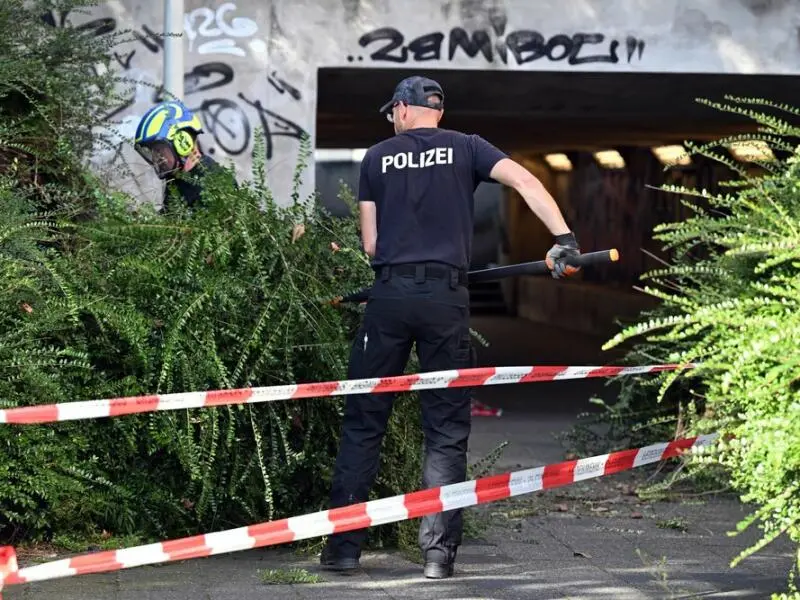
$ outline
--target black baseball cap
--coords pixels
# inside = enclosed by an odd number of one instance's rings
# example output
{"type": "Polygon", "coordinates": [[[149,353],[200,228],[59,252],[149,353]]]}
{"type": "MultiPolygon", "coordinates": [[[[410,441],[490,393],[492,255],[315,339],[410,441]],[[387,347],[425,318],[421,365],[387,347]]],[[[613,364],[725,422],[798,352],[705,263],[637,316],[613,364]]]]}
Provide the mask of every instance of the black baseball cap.
{"type": "Polygon", "coordinates": [[[385,114],[390,113],[394,104],[398,102],[403,102],[408,105],[418,106],[440,110],[444,109],[444,93],[439,83],[432,79],[420,76],[414,76],[404,79],[398,83],[395,89],[391,100],[385,104],[380,109],[380,113],[385,114]],[[429,97],[435,94],[439,95],[442,100],[429,102],[429,97]]]}

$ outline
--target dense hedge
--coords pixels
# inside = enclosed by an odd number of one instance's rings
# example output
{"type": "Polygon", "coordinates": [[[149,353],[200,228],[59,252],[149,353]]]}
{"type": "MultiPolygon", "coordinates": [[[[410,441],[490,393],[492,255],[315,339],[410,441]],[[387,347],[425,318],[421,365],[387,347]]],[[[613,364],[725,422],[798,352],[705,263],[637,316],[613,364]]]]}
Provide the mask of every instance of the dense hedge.
{"type": "Polygon", "coordinates": [[[782,115],[800,116],[800,110],[758,99],[728,98],[726,103],[707,103],[712,107],[746,116],[758,123],[760,133],[723,139],[707,145],[688,147],[693,154],[709,157],[726,165],[734,177],[722,184],[720,193],[670,186],[662,188],[696,210],[693,217],[683,222],[663,224],[656,229],[655,237],[672,256],[671,265],[645,274],[646,292],[661,300],[659,307],[643,316],[641,322],[625,328],[604,346],[608,349],[629,341],[638,342],[625,361],[632,364],[660,361],[700,363],[698,369],[666,374],[647,383],[629,381],[618,404],[611,406],[605,416],[621,430],[633,431],[637,442],[661,440],[664,434],[689,435],[705,432],[719,432],[721,441],[682,472],[694,477],[712,474],[757,508],[751,517],[739,524],[740,529],[757,523],[762,532],[761,541],[743,551],[734,564],[783,534],[800,545],[800,277],[800,128],[783,119],[782,115]],[[768,145],[777,159],[744,165],[731,159],[724,149],[727,144],[755,139],[768,145]]]}
{"type": "MultiPolygon", "coordinates": [[[[0,231],[0,405],[7,407],[108,397],[342,379],[359,309],[330,306],[327,300],[365,285],[371,273],[359,243],[355,218],[333,218],[301,199],[281,209],[264,182],[264,148],[258,148],[251,180],[235,186],[223,172],[208,179],[205,208],[194,213],[157,214],[154,208],[107,189],[84,169],[87,152],[100,141],[94,136],[119,84],[107,69],[109,52],[118,39],[73,27],[59,17],[84,2],[11,1],[0,7],[0,231]]],[[[0,427],[0,537],[4,541],[43,539],[85,539],[99,533],[160,538],[212,530],[325,508],[339,432],[342,399],[320,399],[166,412],[53,425],[0,427]]],[[[394,495],[419,486],[422,436],[416,399],[408,394],[397,401],[384,446],[383,465],[374,496],[394,495]]],[[[373,542],[397,537],[398,525],[372,529],[373,542]]]]}
{"type": "MultiPolygon", "coordinates": [[[[0,195],[0,209],[7,217],[0,239],[3,281],[0,324],[1,396],[3,406],[169,392],[245,387],[342,378],[357,317],[353,309],[335,308],[325,301],[368,282],[370,271],[358,244],[355,219],[335,219],[319,211],[301,212],[299,205],[281,209],[267,199],[267,190],[257,185],[233,186],[226,177],[208,178],[208,206],[192,215],[160,216],[149,206],[130,211],[128,198],[96,190],[95,219],[77,223],[55,217],[37,218],[18,207],[21,191],[7,179],[0,195]],[[304,233],[297,238],[297,224],[303,221],[304,233]]],[[[0,523],[28,535],[53,530],[61,532],[85,525],[121,533],[134,532],[170,535],[322,509],[339,431],[340,399],[318,399],[129,416],[108,420],[0,429],[6,456],[4,477],[0,477],[0,523]]],[[[390,478],[375,493],[398,493],[418,486],[419,423],[416,408],[409,398],[400,403],[385,448],[390,478]]]]}

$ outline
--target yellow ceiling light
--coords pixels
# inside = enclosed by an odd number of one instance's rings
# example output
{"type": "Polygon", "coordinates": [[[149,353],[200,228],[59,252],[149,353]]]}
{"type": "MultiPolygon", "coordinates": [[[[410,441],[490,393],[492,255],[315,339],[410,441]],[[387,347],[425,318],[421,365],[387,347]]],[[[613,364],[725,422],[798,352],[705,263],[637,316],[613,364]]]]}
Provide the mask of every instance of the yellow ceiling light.
{"type": "Polygon", "coordinates": [[[732,155],[738,160],[743,162],[764,161],[770,161],[775,159],[774,155],[766,142],[755,140],[743,141],[732,142],[727,146],[732,155]]]}
{"type": "Polygon", "coordinates": [[[686,166],[691,164],[691,159],[682,145],[664,145],[666,146],[655,147],[651,149],[661,163],[667,166],[676,165],[686,166]]]}
{"type": "Polygon", "coordinates": [[[594,153],[594,156],[598,163],[605,168],[612,169],[621,169],[625,168],[625,162],[621,155],[615,150],[608,150],[604,151],[599,151],[594,153]]]}
{"type": "Polygon", "coordinates": [[[545,154],[545,160],[552,169],[559,171],[569,171],[573,168],[571,162],[566,154],[561,153],[545,154]]]}

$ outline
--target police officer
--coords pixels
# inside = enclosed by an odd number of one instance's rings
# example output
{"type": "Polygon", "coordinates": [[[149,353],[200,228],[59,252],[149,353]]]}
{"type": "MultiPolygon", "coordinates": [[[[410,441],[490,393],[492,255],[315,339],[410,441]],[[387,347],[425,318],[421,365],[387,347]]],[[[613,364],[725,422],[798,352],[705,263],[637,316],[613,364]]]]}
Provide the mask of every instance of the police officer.
{"type": "MultiPolygon", "coordinates": [[[[414,343],[422,372],[467,368],[471,366],[470,314],[467,277],[473,233],[474,191],[480,182],[499,182],[516,189],[556,239],[545,259],[555,279],[573,274],[577,269],[563,263],[565,259],[579,255],[578,245],[553,198],[536,177],[482,137],[439,128],[444,106],[444,92],[437,82],[417,75],[400,81],[391,100],[379,110],[393,123],[396,135],[369,148],[361,164],[358,194],[362,242],[377,275],[350,356],[349,378],[367,378],[402,375],[414,343]]],[[[378,469],[380,447],[395,395],[380,393],[347,396],[330,499],[331,508],[366,501],[378,469]]],[[[462,482],[466,477],[468,436],[470,432],[470,396],[468,387],[420,391],[425,446],[422,486],[426,488],[462,482]]],[[[462,541],[462,510],[451,510],[422,518],[418,540],[424,560],[424,575],[429,578],[452,577],[457,550],[462,541]]],[[[357,569],[367,529],[332,534],[321,555],[321,564],[339,572],[357,569]]]]}
{"type": "Polygon", "coordinates": [[[135,149],[154,169],[159,178],[166,181],[164,193],[162,212],[169,212],[179,201],[190,209],[200,205],[204,177],[214,170],[221,168],[219,164],[201,151],[196,138],[203,132],[201,120],[181,102],[170,100],[155,105],[142,116],[136,130],[134,142],[135,149]]]}

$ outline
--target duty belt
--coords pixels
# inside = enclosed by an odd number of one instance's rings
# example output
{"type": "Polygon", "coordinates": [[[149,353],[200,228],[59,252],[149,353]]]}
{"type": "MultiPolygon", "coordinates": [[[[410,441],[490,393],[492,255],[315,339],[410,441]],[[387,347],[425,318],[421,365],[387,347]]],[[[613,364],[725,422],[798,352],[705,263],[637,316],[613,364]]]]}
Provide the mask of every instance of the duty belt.
{"type": "Polygon", "coordinates": [[[388,280],[392,275],[405,276],[413,276],[417,282],[421,282],[427,279],[450,279],[452,284],[467,285],[468,281],[468,271],[438,263],[404,263],[406,264],[380,266],[375,268],[376,274],[384,281],[388,280]]]}

